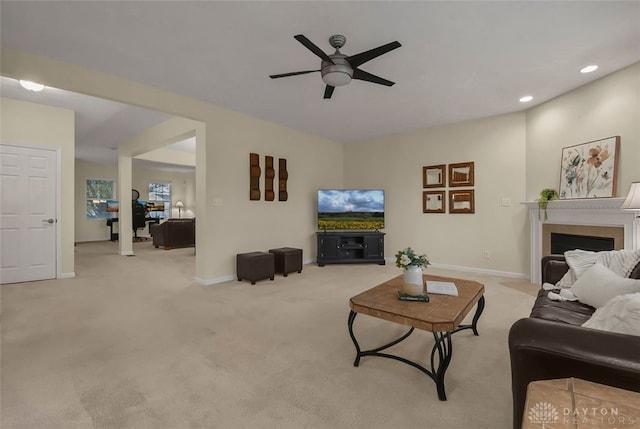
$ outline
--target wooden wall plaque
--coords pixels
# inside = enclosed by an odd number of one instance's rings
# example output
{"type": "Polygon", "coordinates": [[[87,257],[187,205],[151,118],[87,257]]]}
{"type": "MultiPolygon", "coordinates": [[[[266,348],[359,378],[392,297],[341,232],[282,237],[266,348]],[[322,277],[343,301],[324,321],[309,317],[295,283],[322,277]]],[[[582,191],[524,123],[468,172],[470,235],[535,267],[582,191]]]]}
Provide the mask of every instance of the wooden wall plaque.
{"type": "Polygon", "coordinates": [[[260,179],[261,171],[259,163],[259,155],[255,153],[250,153],[250,200],[260,200],[261,195],[260,188],[260,179]]]}
{"type": "Polygon", "coordinates": [[[275,171],[273,167],[273,156],[265,156],[265,201],[274,201],[275,197],[274,188],[274,183],[275,171]]]}
{"type": "Polygon", "coordinates": [[[279,157],[279,165],[278,174],[279,178],[278,182],[279,196],[279,201],[288,201],[287,183],[288,177],[287,164],[287,160],[279,157]]]}

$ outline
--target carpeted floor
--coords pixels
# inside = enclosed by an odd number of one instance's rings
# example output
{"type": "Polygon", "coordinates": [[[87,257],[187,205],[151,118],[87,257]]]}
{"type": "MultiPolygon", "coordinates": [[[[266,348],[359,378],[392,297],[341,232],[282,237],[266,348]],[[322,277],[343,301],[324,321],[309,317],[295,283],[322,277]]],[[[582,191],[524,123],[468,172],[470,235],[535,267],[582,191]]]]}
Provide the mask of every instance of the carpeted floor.
{"type": "MultiPolygon", "coordinates": [[[[1,428],[489,428],[509,428],[512,422],[507,334],[512,322],[529,314],[536,286],[508,279],[428,268],[431,273],[474,279],[485,285],[486,308],[479,322],[479,338],[467,330],[453,337],[453,357],[445,379],[448,401],[438,401],[434,382],[416,369],[395,361],[373,357],[363,358],[358,368],[353,367],[354,349],[347,331],[348,298],[401,273],[394,265],[305,265],[302,273],[256,283],[234,281],[206,287],[194,282],[194,249],[155,250],[150,242],[134,243],[135,257],[118,256],[116,242],[80,243],[76,248],[76,278],[2,286],[1,407],[1,428]]],[[[404,327],[359,315],[354,328],[364,348],[381,344],[404,332],[404,327]]],[[[396,353],[426,363],[433,341],[431,333],[419,332],[392,349],[396,353]]]]}

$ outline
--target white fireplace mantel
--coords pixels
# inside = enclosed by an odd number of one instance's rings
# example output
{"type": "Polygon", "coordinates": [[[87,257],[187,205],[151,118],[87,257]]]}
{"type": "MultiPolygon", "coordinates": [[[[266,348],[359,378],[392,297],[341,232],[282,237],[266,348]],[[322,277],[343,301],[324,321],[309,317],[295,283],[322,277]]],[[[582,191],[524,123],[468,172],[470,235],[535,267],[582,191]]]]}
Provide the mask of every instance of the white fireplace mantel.
{"type": "Polygon", "coordinates": [[[544,220],[544,211],[539,214],[538,203],[534,201],[522,202],[529,208],[531,250],[530,255],[530,270],[531,282],[539,284],[541,279],[540,266],[540,261],[542,257],[542,224],[553,224],[577,225],[592,226],[618,226],[624,228],[624,248],[631,250],[640,249],[640,221],[636,218],[640,212],[619,209],[625,198],[597,198],[595,199],[578,199],[550,201],[547,208],[548,219],[544,220]]]}

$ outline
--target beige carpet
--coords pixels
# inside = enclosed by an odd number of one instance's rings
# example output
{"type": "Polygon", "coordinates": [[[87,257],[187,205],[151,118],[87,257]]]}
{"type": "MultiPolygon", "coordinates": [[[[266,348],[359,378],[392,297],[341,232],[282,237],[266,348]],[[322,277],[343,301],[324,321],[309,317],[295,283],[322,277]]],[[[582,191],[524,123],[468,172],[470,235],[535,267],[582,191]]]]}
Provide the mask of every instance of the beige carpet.
{"type": "MultiPolygon", "coordinates": [[[[475,279],[486,285],[486,308],[479,323],[480,337],[466,330],[453,337],[453,358],[445,379],[448,401],[438,401],[434,383],[420,371],[398,362],[374,357],[363,357],[359,368],[353,367],[354,348],[347,331],[348,298],[400,273],[394,265],[305,265],[302,273],[256,283],[232,281],[207,287],[194,283],[194,249],[155,250],[150,242],[134,243],[135,257],[117,256],[117,242],[83,243],[76,247],[76,278],[2,286],[1,428],[13,428],[492,428],[509,428],[511,423],[510,377],[507,344],[508,329],[516,319],[527,316],[534,300],[530,294],[500,284],[508,279],[428,268],[433,273],[475,279]]],[[[394,338],[406,328],[360,315],[355,322],[355,332],[365,349],[394,338]]],[[[434,340],[429,332],[417,332],[405,342],[394,347],[394,352],[425,363],[434,340]]]]}

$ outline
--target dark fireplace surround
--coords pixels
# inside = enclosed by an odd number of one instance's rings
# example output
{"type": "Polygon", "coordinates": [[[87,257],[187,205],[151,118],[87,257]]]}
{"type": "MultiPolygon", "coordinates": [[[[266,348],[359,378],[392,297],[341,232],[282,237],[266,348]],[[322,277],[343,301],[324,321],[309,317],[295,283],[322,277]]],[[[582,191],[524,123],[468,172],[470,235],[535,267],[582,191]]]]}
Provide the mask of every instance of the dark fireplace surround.
{"type": "Polygon", "coordinates": [[[568,234],[564,233],[550,232],[550,254],[564,254],[566,251],[578,249],[590,251],[607,251],[614,250],[614,237],[604,237],[585,235],[568,234]]]}

